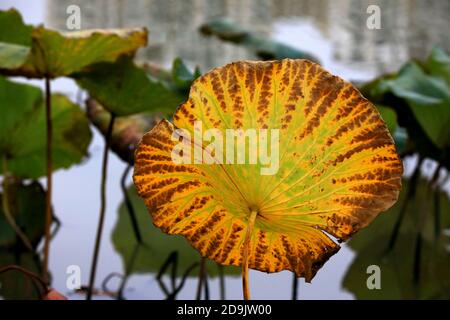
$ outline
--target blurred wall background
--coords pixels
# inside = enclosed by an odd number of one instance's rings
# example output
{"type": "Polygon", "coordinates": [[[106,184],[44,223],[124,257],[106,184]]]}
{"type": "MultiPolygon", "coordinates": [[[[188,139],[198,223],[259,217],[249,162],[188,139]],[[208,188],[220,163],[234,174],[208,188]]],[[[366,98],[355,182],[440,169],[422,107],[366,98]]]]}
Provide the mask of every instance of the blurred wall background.
{"type": "Polygon", "coordinates": [[[308,48],[314,53],[321,50],[305,42],[303,33],[308,32],[300,23],[310,23],[331,43],[333,58],[342,63],[374,68],[377,73],[395,70],[411,57],[424,58],[434,45],[440,45],[449,52],[450,42],[448,23],[450,16],[450,0],[333,0],[212,0],[135,0],[131,2],[123,0],[47,0],[48,25],[60,29],[65,29],[66,9],[68,5],[75,4],[80,6],[82,13],[82,28],[147,26],[150,30],[150,44],[140,57],[167,65],[178,55],[192,64],[200,65],[203,70],[235,60],[253,57],[243,49],[214,39],[204,38],[198,31],[198,26],[217,17],[228,17],[240,25],[250,30],[276,37],[277,25],[290,24],[298,22],[299,27],[288,29],[291,37],[290,45],[308,48]],[[369,15],[366,11],[369,5],[378,5],[381,10],[381,30],[371,30],[366,27],[366,21],[369,15]]]}

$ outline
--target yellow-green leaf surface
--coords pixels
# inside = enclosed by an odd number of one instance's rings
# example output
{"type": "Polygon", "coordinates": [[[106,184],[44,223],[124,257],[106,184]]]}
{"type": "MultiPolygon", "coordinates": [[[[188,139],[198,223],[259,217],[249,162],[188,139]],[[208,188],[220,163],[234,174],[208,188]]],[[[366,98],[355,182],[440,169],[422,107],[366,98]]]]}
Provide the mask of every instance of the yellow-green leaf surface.
{"type": "MultiPolygon", "coordinates": [[[[134,181],[153,217],[153,223],[167,233],[184,235],[201,254],[224,265],[242,265],[247,227],[252,225],[248,258],[248,267],[267,272],[275,272],[288,269],[310,281],[321,266],[340,248],[337,242],[348,239],[351,235],[367,225],[381,212],[392,206],[396,202],[401,186],[402,165],[389,132],[375,107],[361,95],[354,86],[329,73],[311,61],[286,59],[281,61],[259,62],[241,61],[215,69],[195,81],[191,89],[188,101],[181,105],[174,116],[174,124],[162,121],[143,137],[136,152],[134,181]],[[225,129],[279,129],[279,170],[273,175],[261,175],[261,161],[256,164],[177,164],[172,161],[171,152],[179,142],[171,140],[175,128],[184,128],[194,136],[194,121],[202,121],[203,130],[216,128],[225,135],[225,129]]],[[[206,152],[208,142],[202,145],[206,152]]]]}
{"type": "Polygon", "coordinates": [[[0,12],[0,28],[7,30],[23,30],[15,36],[0,37],[0,69],[3,74],[11,75],[24,76],[31,78],[55,77],[66,76],[83,70],[90,65],[101,62],[113,62],[121,55],[133,55],[138,48],[147,44],[147,29],[121,29],[87,30],[62,33],[39,26],[34,28],[24,24],[18,12],[13,9],[0,12]]]}

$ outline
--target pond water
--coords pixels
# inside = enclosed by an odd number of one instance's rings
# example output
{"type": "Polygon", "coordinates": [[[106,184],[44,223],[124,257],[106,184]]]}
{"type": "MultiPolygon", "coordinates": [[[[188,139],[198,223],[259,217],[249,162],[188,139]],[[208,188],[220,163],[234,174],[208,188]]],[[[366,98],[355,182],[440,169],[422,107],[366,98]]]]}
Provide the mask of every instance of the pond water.
{"type": "MultiPolygon", "coordinates": [[[[380,4],[382,15],[382,30],[367,30],[365,23],[369,1],[311,1],[278,0],[273,2],[252,0],[240,1],[183,1],[145,0],[133,1],[109,0],[83,1],[77,0],[57,1],[1,0],[0,10],[13,6],[20,10],[26,22],[35,24],[40,23],[64,30],[67,4],[79,4],[82,14],[82,28],[103,27],[147,26],[150,30],[150,46],[139,54],[139,58],[169,66],[174,57],[181,56],[191,66],[199,65],[202,71],[238,59],[253,58],[252,54],[243,49],[211,39],[202,38],[197,31],[199,25],[211,18],[226,15],[245,27],[268,35],[278,40],[311,52],[318,56],[326,69],[348,80],[367,80],[383,72],[397,69],[401,64],[412,56],[424,58],[434,44],[439,44],[449,51],[450,45],[448,38],[449,1],[370,1],[370,4],[380,4]]],[[[50,265],[54,287],[72,299],[81,299],[85,296],[70,293],[66,286],[68,265],[78,265],[82,272],[82,283],[87,285],[98,218],[100,174],[103,140],[100,134],[93,128],[94,137],[89,150],[90,156],[81,164],[70,169],[57,172],[54,176],[54,209],[62,224],[51,246],[50,265]]],[[[110,157],[107,194],[108,200],[103,238],[97,276],[97,287],[108,274],[113,272],[124,273],[122,262],[111,242],[111,234],[118,217],[118,208],[123,199],[119,183],[125,165],[112,152],[110,157]]],[[[341,282],[355,255],[344,243],[342,248],[318,273],[310,285],[300,280],[299,299],[352,299],[354,295],[342,289],[341,282]]],[[[292,275],[288,272],[268,275],[255,271],[250,271],[250,285],[253,299],[291,299],[292,275]]],[[[127,299],[160,299],[164,297],[153,274],[131,275],[124,294],[127,299]]],[[[226,277],[226,299],[241,299],[241,279],[237,277],[226,277]]],[[[75,84],[70,79],[54,80],[54,90],[62,92],[75,100],[77,92],[75,84]]],[[[178,298],[192,299],[196,296],[197,278],[188,279],[178,298]]],[[[219,298],[219,280],[210,279],[210,298],[219,298]]],[[[36,84],[43,86],[39,81],[32,81],[36,84]]],[[[118,283],[111,281],[111,287],[118,283]]]]}

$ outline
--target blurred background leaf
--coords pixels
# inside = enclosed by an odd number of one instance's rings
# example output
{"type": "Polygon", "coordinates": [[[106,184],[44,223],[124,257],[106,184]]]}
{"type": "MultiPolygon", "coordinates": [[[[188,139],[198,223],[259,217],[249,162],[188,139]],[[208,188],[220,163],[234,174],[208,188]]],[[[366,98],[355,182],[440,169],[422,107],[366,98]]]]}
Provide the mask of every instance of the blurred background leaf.
{"type": "MultiPolygon", "coordinates": [[[[111,150],[117,154],[122,160],[130,164],[134,164],[134,153],[135,147],[145,133],[151,129],[161,119],[161,114],[150,112],[142,112],[140,113],[128,116],[120,117],[115,120],[112,135],[111,150]]],[[[87,114],[89,119],[98,130],[104,135],[106,134],[111,117],[110,113],[101,106],[96,100],[89,98],[86,102],[87,114]]]]}
{"type": "Polygon", "coordinates": [[[343,287],[353,293],[357,299],[450,299],[450,256],[449,252],[450,238],[448,234],[450,227],[450,201],[447,194],[439,190],[433,190],[426,179],[420,179],[417,184],[413,198],[407,198],[406,194],[411,182],[404,179],[402,191],[399,200],[394,207],[379,215],[369,228],[362,230],[350,240],[349,245],[357,254],[343,281],[343,287]],[[381,290],[369,290],[366,284],[368,276],[366,270],[369,265],[378,265],[381,269],[381,290]],[[390,240],[401,210],[405,210],[398,237],[392,250],[388,250],[390,240]]]}
{"type": "Polygon", "coordinates": [[[258,57],[264,60],[277,60],[286,58],[299,59],[307,59],[319,63],[319,60],[313,54],[299,50],[291,46],[270,39],[265,36],[254,33],[247,30],[230,20],[225,18],[220,18],[204,24],[199,29],[202,34],[206,36],[215,36],[224,41],[243,46],[255,52],[258,57]]]}
{"type": "Polygon", "coordinates": [[[127,114],[115,119],[112,135],[111,149],[124,161],[133,164],[135,147],[145,133],[151,129],[158,121],[165,117],[171,117],[180,103],[185,101],[191,84],[200,74],[200,70],[196,68],[193,73],[180,58],[176,58],[173,63],[171,70],[165,70],[159,66],[146,64],[140,67],[136,66],[130,59],[124,59],[113,64],[99,64],[94,69],[99,71],[92,71],[86,74],[77,75],[81,85],[88,90],[92,97],[87,99],[86,104],[88,118],[102,134],[106,134],[111,115],[99,101],[103,101],[111,106],[109,110],[122,115],[127,114]],[[115,78],[109,79],[111,69],[119,68],[115,78]],[[112,86],[104,86],[105,81],[112,86]],[[117,67],[124,64],[123,69],[117,67]],[[129,111],[133,114],[128,115],[129,111]]]}
{"type": "Polygon", "coordinates": [[[397,128],[397,116],[394,110],[391,108],[387,106],[381,105],[376,105],[376,106],[387,126],[392,136],[395,132],[397,128]]]}
{"type": "MultiPolygon", "coordinates": [[[[39,182],[35,181],[28,183],[16,180],[9,182],[8,194],[10,205],[10,210],[14,218],[16,223],[25,234],[35,248],[44,234],[45,220],[45,191],[39,182]]],[[[27,251],[22,246],[22,242],[16,238],[16,234],[5,218],[3,210],[3,206],[0,206],[0,250],[4,250],[8,249],[16,252],[27,251]]],[[[3,194],[0,194],[0,203],[4,202],[3,194]]]]}
{"type": "Polygon", "coordinates": [[[401,69],[395,79],[385,80],[381,82],[376,90],[380,90],[376,94],[385,94],[390,91],[397,97],[405,100],[423,129],[434,144],[439,148],[443,148],[449,145],[450,133],[450,88],[441,78],[437,78],[426,74],[417,63],[409,63],[401,69]]]}
{"type": "Polygon", "coordinates": [[[89,92],[90,96],[99,102],[104,108],[118,116],[126,116],[146,111],[170,113],[184,100],[184,96],[180,93],[172,91],[161,82],[150,78],[144,70],[136,66],[132,59],[125,57],[114,63],[102,63],[92,67],[88,72],[73,75],[81,87],[89,92]]]}
{"type": "Polygon", "coordinates": [[[186,92],[190,89],[192,82],[201,75],[199,67],[195,68],[194,72],[191,72],[181,58],[177,58],[173,61],[172,70],[172,79],[174,83],[178,88],[178,89],[182,90],[186,92]]]}
{"type": "MultiPolygon", "coordinates": [[[[10,272],[0,274],[0,295],[3,299],[16,300],[35,300],[39,298],[39,289],[35,286],[31,280],[22,273],[17,271],[8,271],[10,272]]],[[[0,248],[0,266],[13,265],[17,265],[30,271],[36,273],[40,273],[40,267],[39,269],[40,262],[36,260],[35,256],[31,253],[20,253],[20,254],[8,251],[4,249],[0,248]]]]}
{"type": "MultiPolygon", "coordinates": [[[[0,77],[0,96],[2,117],[0,117],[0,156],[7,158],[8,171],[22,178],[38,178],[46,174],[46,158],[45,154],[46,142],[45,109],[40,89],[29,85],[16,83],[0,77]]],[[[61,94],[53,94],[52,98],[53,108],[52,117],[54,124],[54,141],[53,156],[54,160],[53,169],[67,168],[74,164],[79,163],[87,154],[87,150],[92,137],[87,117],[80,107],[61,94]]]]}
{"type": "Polygon", "coordinates": [[[435,47],[425,62],[415,61],[408,62],[398,73],[384,75],[362,86],[361,90],[366,97],[376,104],[386,106],[396,111],[398,126],[406,129],[409,139],[403,152],[411,154],[417,152],[423,157],[429,157],[439,162],[444,167],[450,169],[450,88],[448,80],[450,76],[450,58],[442,49],[435,47]]]}
{"type": "Polygon", "coordinates": [[[8,30],[8,32],[0,32],[0,69],[5,68],[7,69],[20,67],[26,60],[31,50],[31,35],[33,30],[32,26],[24,24],[20,13],[14,9],[11,9],[7,11],[0,11],[0,30],[8,30]]]}
{"type": "Polygon", "coordinates": [[[446,52],[440,47],[435,47],[432,51],[424,65],[430,74],[434,76],[443,78],[450,87],[450,58],[446,52]]]}

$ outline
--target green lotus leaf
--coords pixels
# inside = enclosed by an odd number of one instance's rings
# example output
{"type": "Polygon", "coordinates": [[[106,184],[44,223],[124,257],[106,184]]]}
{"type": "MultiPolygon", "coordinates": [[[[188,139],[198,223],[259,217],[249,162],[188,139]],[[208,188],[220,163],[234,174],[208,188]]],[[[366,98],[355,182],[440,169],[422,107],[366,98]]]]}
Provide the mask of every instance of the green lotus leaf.
{"type": "Polygon", "coordinates": [[[448,249],[450,243],[450,239],[444,230],[450,230],[450,202],[448,196],[445,192],[431,190],[427,181],[422,179],[418,184],[413,198],[406,200],[406,193],[411,182],[403,180],[404,188],[396,205],[386,212],[382,214],[373,222],[372,227],[362,231],[349,242],[350,246],[357,254],[344,279],[343,286],[359,299],[425,299],[450,298],[450,253],[448,249]],[[381,271],[381,290],[369,289],[366,283],[368,278],[367,267],[372,265],[379,266],[381,271]],[[395,224],[405,201],[408,201],[397,240],[394,247],[391,251],[387,250],[395,224]]]}
{"type": "MultiPolygon", "coordinates": [[[[14,181],[13,183],[9,183],[8,188],[9,207],[17,225],[24,233],[30,241],[33,246],[37,245],[44,234],[45,226],[45,192],[40,183],[35,181],[27,184],[20,181],[14,181]]],[[[18,244],[16,234],[5,218],[2,205],[0,208],[0,248],[4,249],[10,248],[18,244]]],[[[4,201],[3,194],[0,194],[0,204],[4,201]]]]}
{"type": "Polygon", "coordinates": [[[392,136],[395,132],[397,127],[397,116],[394,110],[391,108],[387,106],[381,105],[376,105],[376,106],[387,126],[392,136]]]}
{"type": "Polygon", "coordinates": [[[448,83],[447,75],[446,71],[449,67],[444,63],[448,57],[442,51],[433,51],[427,63],[428,69],[433,73],[427,74],[420,65],[414,62],[407,63],[396,75],[385,76],[371,83],[366,86],[366,91],[370,91],[370,96],[377,102],[394,107],[399,116],[410,128],[409,130],[410,134],[414,131],[415,123],[418,123],[430,141],[438,148],[443,149],[450,145],[450,87],[448,83]],[[414,119],[410,119],[408,112],[405,108],[409,108],[414,119]],[[402,105],[404,101],[407,105],[402,105]]]}
{"type": "Polygon", "coordinates": [[[188,90],[190,87],[193,81],[201,75],[201,73],[198,67],[192,73],[181,58],[177,58],[173,61],[172,72],[172,79],[175,84],[179,89],[184,90],[188,90]]]}
{"type": "Polygon", "coordinates": [[[150,78],[144,70],[136,66],[134,62],[128,57],[124,57],[113,63],[103,63],[95,65],[87,72],[76,74],[74,76],[80,86],[88,91],[91,97],[98,101],[104,108],[118,116],[125,116],[146,111],[157,112],[172,113],[175,109],[185,98],[183,94],[172,90],[166,86],[160,81],[150,78]]]}
{"type": "MultiPolygon", "coordinates": [[[[42,94],[39,88],[30,85],[15,83],[0,76],[0,111],[2,115],[0,119],[0,156],[7,159],[8,171],[22,178],[38,178],[46,174],[46,158],[45,154],[46,144],[45,109],[42,94]]],[[[67,168],[74,164],[79,163],[87,154],[87,149],[92,137],[87,117],[82,110],[65,96],[56,93],[52,97],[53,143],[53,169],[67,168]]]]}
{"type": "Polygon", "coordinates": [[[432,51],[427,60],[425,66],[431,75],[444,78],[447,83],[450,87],[450,58],[441,47],[435,47],[432,51]]]}
{"type": "Polygon", "coordinates": [[[0,11],[0,28],[3,30],[7,30],[9,31],[0,33],[0,67],[10,69],[19,67],[26,61],[31,49],[31,35],[34,27],[23,24],[22,18],[16,10],[12,9],[7,11],[0,11]]]}
{"type": "MultiPolygon", "coordinates": [[[[5,299],[14,300],[35,300],[39,298],[38,292],[32,282],[23,273],[16,271],[9,271],[9,272],[0,274],[0,283],[2,284],[0,287],[0,297],[5,299]]],[[[38,265],[39,262],[35,261],[32,253],[26,253],[18,254],[12,253],[3,249],[0,249],[0,266],[13,265],[17,265],[30,271],[36,273],[40,272],[38,265]]]]}

